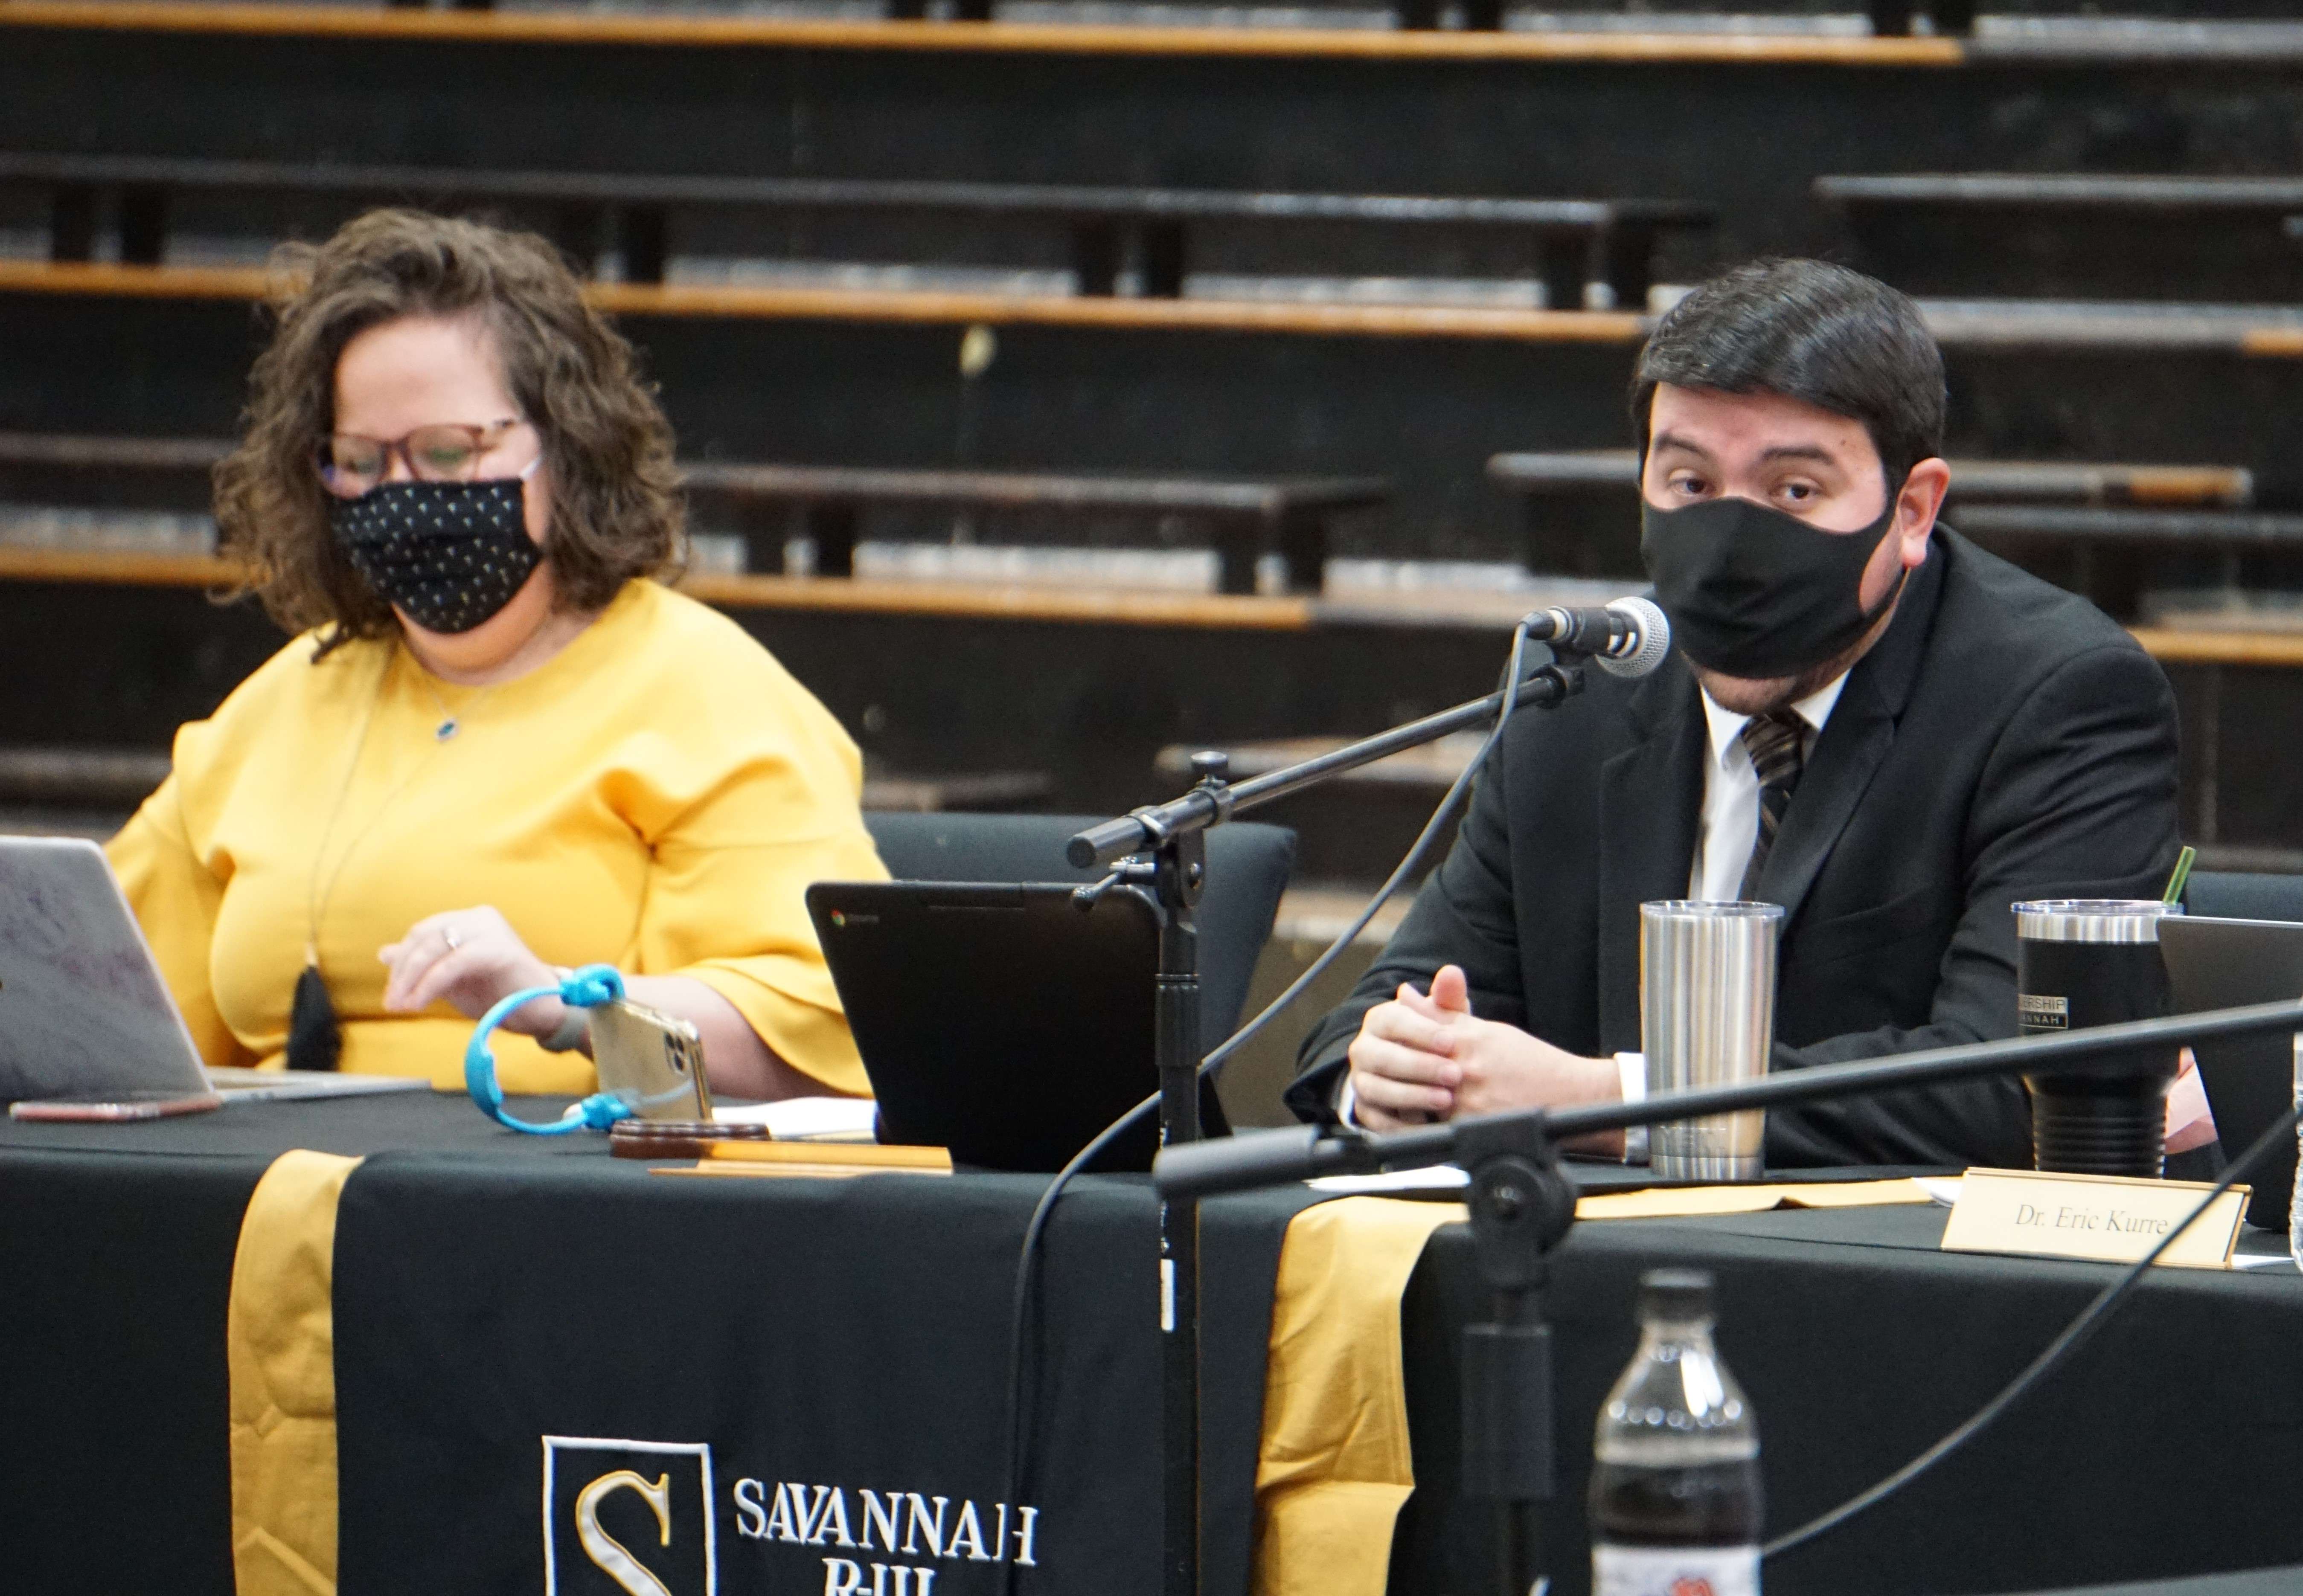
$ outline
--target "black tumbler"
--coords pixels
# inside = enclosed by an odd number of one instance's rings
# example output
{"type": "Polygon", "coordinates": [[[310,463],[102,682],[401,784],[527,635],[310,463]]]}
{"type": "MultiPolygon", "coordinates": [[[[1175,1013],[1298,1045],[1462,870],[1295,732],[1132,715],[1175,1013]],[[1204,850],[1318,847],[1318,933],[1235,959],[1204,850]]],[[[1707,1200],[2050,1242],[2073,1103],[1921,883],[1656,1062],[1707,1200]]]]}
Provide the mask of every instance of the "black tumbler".
{"type": "MultiPolygon", "coordinates": [[[[2166,1015],[2172,1009],[2170,987],[2157,943],[2157,920],[2181,910],[2150,900],[2053,900],[2015,903],[2018,929],[2018,1021],[2021,1033],[2042,1034],[2166,1015]]],[[[2031,1100],[2036,1167],[2043,1172],[2160,1178],[2164,1165],[2164,1097],[2179,1070],[2180,1050],[2172,1045],[2162,1054],[2135,1054],[2052,1074],[2026,1075],[2031,1100]]]]}

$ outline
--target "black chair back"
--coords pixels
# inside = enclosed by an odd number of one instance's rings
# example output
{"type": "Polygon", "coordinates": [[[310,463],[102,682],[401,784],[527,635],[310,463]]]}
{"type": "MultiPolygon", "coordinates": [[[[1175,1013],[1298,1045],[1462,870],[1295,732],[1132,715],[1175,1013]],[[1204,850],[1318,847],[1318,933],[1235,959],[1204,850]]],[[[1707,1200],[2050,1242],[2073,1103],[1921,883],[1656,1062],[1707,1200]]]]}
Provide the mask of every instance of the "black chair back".
{"type": "Polygon", "coordinates": [[[2188,878],[2184,903],[2189,913],[2213,917],[2303,922],[2303,876],[2295,875],[2196,871],[2188,878]]]}
{"type": "MultiPolygon", "coordinates": [[[[1270,934],[1293,863],[1296,835],[1289,828],[1244,822],[1220,826],[1208,833],[1209,885],[1197,911],[1203,1046],[1213,1047],[1238,1024],[1256,962],[1270,934]]],[[[890,874],[899,879],[962,882],[1064,882],[1093,880],[1101,872],[1075,869],[1065,858],[1065,844],[1074,834],[1108,817],[872,811],[865,819],[890,874]]]]}

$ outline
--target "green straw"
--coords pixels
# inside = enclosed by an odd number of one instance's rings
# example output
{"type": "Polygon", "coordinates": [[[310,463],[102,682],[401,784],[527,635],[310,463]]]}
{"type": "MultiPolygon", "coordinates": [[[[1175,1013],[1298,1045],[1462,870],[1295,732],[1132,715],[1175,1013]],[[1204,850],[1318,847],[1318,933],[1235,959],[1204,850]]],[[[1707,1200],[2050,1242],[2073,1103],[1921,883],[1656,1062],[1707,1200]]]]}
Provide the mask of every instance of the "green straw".
{"type": "Polygon", "coordinates": [[[2181,901],[2196,857],[2196,849],[2187,844],[2181,849],[2163,897],[2163,903],[2172,907],[2181,901]]]}

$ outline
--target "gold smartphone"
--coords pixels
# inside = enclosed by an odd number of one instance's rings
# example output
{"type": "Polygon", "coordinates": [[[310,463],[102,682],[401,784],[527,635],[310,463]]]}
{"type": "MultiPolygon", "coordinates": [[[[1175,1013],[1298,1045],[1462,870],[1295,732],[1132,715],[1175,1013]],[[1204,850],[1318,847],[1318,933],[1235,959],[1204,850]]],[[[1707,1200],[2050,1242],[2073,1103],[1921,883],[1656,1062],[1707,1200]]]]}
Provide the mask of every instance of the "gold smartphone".
{"type": "Polygon", "coordinates": [[[648,1121],[710,1121],[713,1113],[699,1035],[693,1024],[624,998],[595,1006],[588,1010],[593,1054],[602,1090],[628,1105],[637,1118],[648,1121]]]}

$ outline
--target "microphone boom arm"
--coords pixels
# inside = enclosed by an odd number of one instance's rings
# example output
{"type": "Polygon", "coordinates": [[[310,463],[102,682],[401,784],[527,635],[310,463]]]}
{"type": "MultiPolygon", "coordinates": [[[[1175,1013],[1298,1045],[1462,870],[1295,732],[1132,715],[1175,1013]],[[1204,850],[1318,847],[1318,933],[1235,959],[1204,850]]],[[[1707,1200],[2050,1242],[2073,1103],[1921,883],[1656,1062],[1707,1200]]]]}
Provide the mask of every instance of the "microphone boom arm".
{"type": "Polygon", "coordinates": [[[1527,1130],[1551,1145],[1595,1132],[1960,1080],[2040,1071],[2070,1063],[2215,1039],[2281,1031],[2303,1031],[2303,1001],[2284,1002],[2122,1022],[2047,1036],[2020,1037],[1784,1071],[1737,1085],[1654,1095],[1636,1103],[1603,1104],[1558,1111],[1533,1109],[1480,1116],[1384,1135],[1352,1130],[1323,1136],[1318,1127],[1253,1133],[1162,1151],[1154,1162],[1154,1181],[1164,1198],[1253,1189],[1322,1175],[1422,1167],[1454,1161],[1468,1141],[1479,1141],[1504,1127],[1527,1130]]]}
{"type": "MultiPolygon", "coordinates": [[[[1502,706],[1505,694],[1500,691],[1386,731],[1295,765],[1236,783],[1211,780],[1165,803],[1145,807],[1076,834],[1067,844],[1067,858],[1075,868],[1087,869],[1156,845],[1173,836],[1224,823],[1235,814],[1261,806],[1342,773],[1492,720],[1502,706]]],[[[1581,668],[1555,659],[1533,670],[1520,685],[1520,707],[1553,708],[1582,690],[1581,668]]]]}

